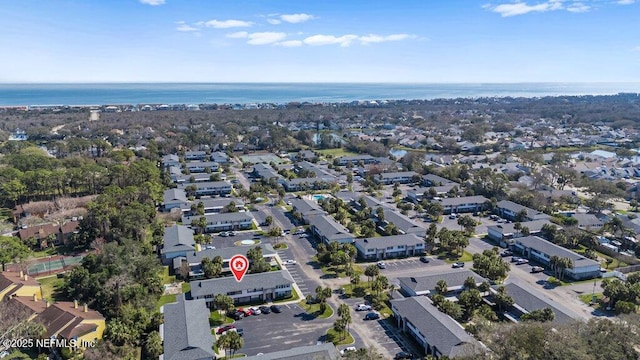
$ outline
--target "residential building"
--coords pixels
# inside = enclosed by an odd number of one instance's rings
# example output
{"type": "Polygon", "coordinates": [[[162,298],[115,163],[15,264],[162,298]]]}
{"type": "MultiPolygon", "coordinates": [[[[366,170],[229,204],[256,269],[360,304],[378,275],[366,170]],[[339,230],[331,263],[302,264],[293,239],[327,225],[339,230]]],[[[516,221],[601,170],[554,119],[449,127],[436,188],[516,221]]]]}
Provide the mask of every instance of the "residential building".
{"type": "Polygon", "coordinates": [[[329,189],[334,185],[336,181],[335,177],[324,176],[322,177],[305,178],[283,179],[280,182],[286,191],[290,192],[308,190],[308,189],[315,190],[329,189]]]}
{"type": "Polygon", "coordinates": [[[586,214],[578,213],[570,216],[574,218],[578,221],[578,228],[585,230],[592,230],[597,231],[606,224],[601,220],[594,214],[586,214]]]}
{"type": "Polygon", "coordinates": [[[470,196],[450,198],[446,198],[435,200],[442,205],[444,214],[459,213],[478,212],[487,209],[489,200],[483,196],[478,195],[474,196],[470,196]]]}
{"type": "Polygon", "coordinates": [[[430,196],[430,194],[441,197],[447,194],[457,187],[457,184],[448,184],[448,185],[428,187],[421,187],[413,189],[409,189],[407,192],[407,198],[411,201],[415,203],[419,203],[430,196]]]}
{"type": "Polygon", "coordinates": [[[236,255],[242,255],[246,256],[249,250],[256,247],[260,247],[262,251],[263,257],[267,263],[274,263],[277,253],[270,244],[260,244],[255,246],[248,246],[214,249],[206,249],[198,252],[194,251],[188,252],[183,260],[174,264],[174,270],[180,270],[177,266],[181,266],[184,261],[189,265],[189,277],[197,277],[204,276],[204,272],[202,268],[202,261],[205,257],[212,259],[217,256],[221,257],[223,261],[222,268],[223,272],[229,271],[229,263],[232,257],[236,255]]]}
{"type": "Polygon", "coordinates": [[[233,197],[221,197],[219,198],[201,198],[197,200],[185,204],[180,207],[183,214],[188,216],[197,215],[191,212],[191,208],[193,205],[198,206],[201,202],[204,209],[204,213],[208,214],[226,212],[225,209],[230,206],[232,202],[235,206],[236,211],[241,212],[246,211],[245,205],[242,199],[233,197]]]}
{"type": "Polygon", "coordinates": [[[512,282],[505,285],[506,292],[514,300],[514,304],[510,310],[506,313],[506,317],[518,321],[523,314],[531,312],[535,310],[540,310],[548,307],[553,311],[554,315],[553,323],[561,324],[570,322],[574,319],[579,319],[580,316],[556,301],[553,302],[549,301],[548,297],[541,293],[536,289],[525,283],[514,283],[512,282]]]}
{"type": "MultiPolygon", "coordinates": [[[[202,173],[184,174],[180,173],[180,174],[171,175],[172,181],[177,184],[191,184],[205,182],[211,182],[211,174],[207,173],[202,173]]],[[[218,173],[221,181],[226,180],[226,174],[218,173]]],[[[184,185],[187,186],[189,185],[184,185]]]]}
{"type": "Polygon", "coordinates": [[[307,219],[312,216],[319,215],[326,215],[326,213],[317,202],[309,199],[292,199],[291,202],[292,208],[294,215],[297,214],[307,223],[307,219]]]}
{"type": "Polygon", "coordinates": [[[414,256],[422,254],[425,250],[425,244],[423,239],[413,234],[404,234],[402,235],[397,235],[381,237],[367,238],[362,239],[360,238],[355,239],[355,246],[358,252],[358,256],[364,260],[377,260],[391,258],[414,256]]]}
{"type": "Polygon", "coordinates": [[[434,294],[438,281],[443,280],[448,284],[448,292],[456,293],[462,291],[465,281],[468,277],[472,277],[476,279],[476,286],[487,280],[470,270],[460,269],[446,269],[446,270],[436,272],[432,274],[418,277],[402,277],[398,278],[401,290],[406,296],[419,296],[434,294]]]}
{"type": "Polygon", "coordinates": [[[204,161],[207,156],[205,151],[186,151],[184,155],[185,162],[186,161],[193,161],[195,160],[204,161]]]}
{"type": "Polygon", "coordinates": [[[219,170],[219,164],[216,162],[207,162],[197,161],[195,162],[189,162],[185,164],[185,168],[190,172],[188,173],[218,172],[219,170]]]}
{"type": "Polygon", "coordinates": [[[183,189],[173,188],[175,189],[168,189],[164,191],[163,200],[163,211],[167,212],[175,208],[180,208],[183,206],[188,205],[189,201],[187,198],[185,190],[183,189]]]}
{"type": "Polygon", "coordinates": [[[333,241],[336,241],[340,243],[353,243],[355,236],[348,231],[345,227],[336,221],[329,215],[317,215],[315,216],[311,216],[308,220],[312,233],[317,236],[320,240],[326,244],[328,244],[333,241]]]}
{"type": "Polygon", "coordinates": [[[331,342],[321,343],[321,344],[306,346],[295,347],[284,350],[245,357],[244,360],[337,360],[342,358],[339,352],[331,342]]]}
{"type": "Polygon", "coordinates": [[[213,152],[210,157],[210,160],[220,164],[225,164],[229,162],[229,158],[224,152],[216,151],[218,152],[213,152]]]}
{"type": "MultiPolygon", "coordinates": [[[[513,239],[515,238],[524,236],[521,230],[515,230],[516,223],[504,223],[496,225],[491,225],[487,227],[489,238],[499,243],[500,247],[506,247],[514,243],[513,239]]],[[[529,235],[539,235],[544,225],[551,224],[548,220],[536,220],[534,221],[528,221],[520,223],[521,228],[526,227],[529,231],[529,235]]]]}
{"type": "Polygon", "coordinates": [[[59,225],[50,223],[51,224],[43,224],[32,226],[18,230],[17,236],[24,242],[30,242],[29,240],[35,239],[35,243],[37,243],[37,246],[41,248],[45,248],[51,245],[57,244],[59,240],[58,237],[59,229],[60,231],[59,225]]]}
{"type": "Polygon", "coordinates": [[[167,265],[171,263],[173,258],[183,256],[187,256],[187,253],[193,252],[195,248],[194,234],[192,229],[182,225],[175,225],[170,227],[165,228],[163,247],[161,251],[161,259],[163,264],[167,265]]]}
{"type": "Polygon", "coordinates": [[[498,215],[504,218],[511,220],[517,220],[518,214],[523,214],[523,219],[520,219],[520,221],[547,220],[552,218],[548,215],[538,211],[507,200],[502,200],[497,203],[497,208],[496,208],[498,215]]]}
{"type": "Polygon", "coordinates": [[[180,161],[180,157],[179,159],[178,155],[173,154],[169,154],[162,157],[161,161],[163,168],[168,169],[166,168],[175,167],[179,168],[181,166],[180,161]]]}
{"type": "Polygon", "coordinates": [[[214,360],[216,357],[213,348],[215,342],[214,337],[211,332],[208,316],[209,311],[206,306],[205,300],[185,300],[184,295],[180,294],[177,298],[177,302],[164,305],[162,311],[164,319],[164,323],[160,325],[160,335],[163,340],[164,352],[159,359],[162,360],[214,360]]]}
{"type": "Polygon", "coordinates": [[[249,212],[235,212],[233,213],[227,213],[211,214],[188,216],[183,216],[182,219],[183,224],[193,227],[191,225],[193,221],[196,221],[202,217],[206,218],[206,226],[203,230],[208,233],[231,230],[247,230],[252,228],[253,224],[253,218],[249,212]]]}
{"type": "Polygon", "coordinates": [[[94,343],[101,340],[106,327],[105,317],[97,311],[88,308],[86,304],[80,308],[77,301],[72,302],[59,302],[52,304],[47,303],[46,308],[35,317],[34,320],[43,324],[46,330],[42,338],[60,338],[68,340],[74,339],[78,341],[79,345],[84,344],[94,343]]]}
{"type": "Polygon", "coordinates": [[[230,194],[232,190],[232,184],[226,181],[209,181],[205,182],[198,182],[191,184],[179,184],[177,188],[182,189],[189,195],[192,194],[197,197],[203,196],[226,195],[230,194]]]}
{"type": "Polygon", "coordinates": [[[266,164],[258,163],[253,166],[252,175],[263,180],[268,181],[273,178],[280,179],[281,175],[278,174],[276,170],[271,167],[271,166],[266,164]]]}
{"type": "Polygon", "coordinates": [[[374,177],[374,181],[382,184],[387,185],[396,183],[405,184],[412,182],[414,178],[419,178],[418,174],[412,171],[407,171],[405,172],[395,172],[383,173],[379,174],[374,177]]]}
{"type": "Polygon", "coordinates": [[[565,269],[565,274],[570,278],[574,280],[578,280],[594,278],[600,276],[600,263],[594,260],[589,259],[568,249],[555,244],[536,236],[529,236],[515,239],[515,243],[513,249],[519,253],[525,258],[539,262],[545,265],[549,265],[549,262],[552,256],[556,256],[560,258],[568,258],[572,260],[573,264],[573,269],[565,269]]]}
{"type": "Polygon", "coordinates": [[[22,297],[33,298],[34,296],[38,299],[42,299],[42,291],[40,283],[33,278],[25,274],[21,271],[19,272],[5,271],[0,273],[0,302],[7,298],[18,297],[22,297]]]}
{"type": "Polygon", "coordinates": [[[413,338],[424,350],[424,355],[431,355],[437,358],[444,356],[451,358],[458,356],[470,357],[485,351],[484,347],[477,341],[457,322],[447,315],[438,310],[427,297],[412,297],[391,301],[391,306],[397,326],[400,330],[413,338]]]}
{"type": "Polygon", "coordinates": [[[425,186],[429,187],[434,186],[455,185],[459,185],[458,183],[437,175],[433,174],[427,174],[422,177],[422,181],[424,185],[425,186]]]}
{"type": "MultiPolygon", "coordinates": [[[[400,233],[401,234],[414,234],[420,237],[424,237],[426,234],[426,229],[406,216],[398,212],[394,209],[390,208],[386,206],[380,206],[383,208],[383,212],[384,220],[382,221],[382,225],[377,225],[379,226],[386,230],[386,229],[389,224],[393,224],[400,233]]],[[[373,215],[376,216],[375,207],[374,209],[373,215]]]]}
{"type": "Polygon", "coordinates": [[[294,281],[288,271],[283,270],[244,275],[242,282],[238,282],[234,277],[227,277],[204,280],[196,280],[190,282],[192,297],[196,299],[205,299],[207,307],[212,308],[215,306],[213,301],[216,294],[224,294],[233,298],[236,304],[251,303],[260,301],[265,302],[286,298],[292,295],[294,281]]]}
{"type": "Polygon", "coordinates": [[[359,163],[366,164],[372,164],[377,162],[377,158],[367,154],[360,154],[362,155],[357,155],[343,156],[335,160],[335,164],[341,166],[351,165],[355,165],[359,163]]]}

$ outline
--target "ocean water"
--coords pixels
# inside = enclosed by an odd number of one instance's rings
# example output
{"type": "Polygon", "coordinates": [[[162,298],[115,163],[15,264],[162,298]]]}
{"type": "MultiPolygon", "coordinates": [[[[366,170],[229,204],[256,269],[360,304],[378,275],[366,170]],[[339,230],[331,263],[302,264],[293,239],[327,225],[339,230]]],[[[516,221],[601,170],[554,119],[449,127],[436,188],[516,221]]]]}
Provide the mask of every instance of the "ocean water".
{"type": "Polygon", "coordinates": [[[518,83],[500,84],[496,83],[442,84],[346,83],[129,83],[110,83],[108,84],[0,84],[0,106],[33,105],[92,105],[115,104],[229,104],[307,102],[347,102],[359,100],[400,100],[450,98],[469,98],[498,96],[527,97],[536,97],[562,95],[603,95],[624,92],[640,93],[640,83],[518,83]]]}

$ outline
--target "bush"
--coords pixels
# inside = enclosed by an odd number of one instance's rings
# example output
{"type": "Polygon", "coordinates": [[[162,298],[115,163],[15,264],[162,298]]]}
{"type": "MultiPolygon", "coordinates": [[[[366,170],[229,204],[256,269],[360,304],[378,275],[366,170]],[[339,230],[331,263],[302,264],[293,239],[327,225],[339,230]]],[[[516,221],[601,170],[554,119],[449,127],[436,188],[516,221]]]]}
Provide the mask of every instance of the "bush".
{"type": "Polygon", "coordinates": [[[618,301],[615,306],[615,309],[616,313],[621,314],[625,314],[634,313],[636,310],[636,306],[634,303],[625,301],[618,301]]]}
{"type": "Polygon", "coordinates": [[[561,281],[556,278],[552,276],[548,278],[547,281],[548,284],[553,286],[557,286],[561,285],[561,281]]]}

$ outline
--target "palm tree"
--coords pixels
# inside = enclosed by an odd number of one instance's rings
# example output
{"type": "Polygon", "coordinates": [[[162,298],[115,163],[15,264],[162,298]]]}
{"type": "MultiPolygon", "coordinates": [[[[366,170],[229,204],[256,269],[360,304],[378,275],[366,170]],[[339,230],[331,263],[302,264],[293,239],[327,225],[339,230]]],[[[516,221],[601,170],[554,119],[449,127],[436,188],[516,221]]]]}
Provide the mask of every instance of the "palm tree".
{"type": "Polygon", "coordinates": [[[439,280],[436,285],[435,290],[437,294],[443,295],[447,293],[448,289],[448,285],[446,281],[444,280],[439,280]]]}
{"type": "Polygon", "coordinates": [[[620,236],[623,236],[624,232],[625,232],[626,228],[623,224],[621,219],[618,217],[613,217],[610,221],[605,224],[604,229],[612,232],[613,235],[617,237],[618,235],[616,234],[620,233],[620,236]]]}

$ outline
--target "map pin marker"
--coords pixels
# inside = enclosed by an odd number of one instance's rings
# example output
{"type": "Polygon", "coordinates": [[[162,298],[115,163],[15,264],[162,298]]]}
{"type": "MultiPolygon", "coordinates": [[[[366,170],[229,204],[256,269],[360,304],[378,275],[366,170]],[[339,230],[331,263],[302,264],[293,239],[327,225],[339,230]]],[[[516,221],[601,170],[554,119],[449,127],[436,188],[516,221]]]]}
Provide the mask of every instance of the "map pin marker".
{"type": "Polygon", "coordinates": [[[241,281],[248,270],[249,262],[246,256],[242,255],[236,255],[231,258],[230,263],[230,267],[233,274],[237,281],[237,283],[241,281]]]}

